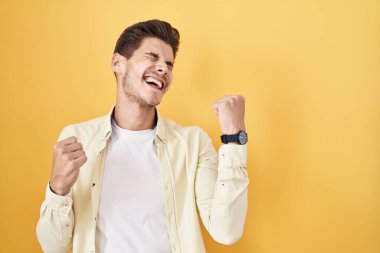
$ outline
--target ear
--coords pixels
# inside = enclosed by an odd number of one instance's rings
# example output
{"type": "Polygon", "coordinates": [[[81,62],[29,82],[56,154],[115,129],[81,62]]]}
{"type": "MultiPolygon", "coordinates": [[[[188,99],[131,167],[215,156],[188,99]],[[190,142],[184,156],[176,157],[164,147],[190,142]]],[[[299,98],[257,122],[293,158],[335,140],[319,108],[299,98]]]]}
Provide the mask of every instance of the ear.
{"type": "Polygon", "coordinates": [[[112,70],[114,71],[116,75],[123,73],[125,70],[125,68],[126,58],[118,53],[114,53],[112,57],[111,66],[112,70]]]}

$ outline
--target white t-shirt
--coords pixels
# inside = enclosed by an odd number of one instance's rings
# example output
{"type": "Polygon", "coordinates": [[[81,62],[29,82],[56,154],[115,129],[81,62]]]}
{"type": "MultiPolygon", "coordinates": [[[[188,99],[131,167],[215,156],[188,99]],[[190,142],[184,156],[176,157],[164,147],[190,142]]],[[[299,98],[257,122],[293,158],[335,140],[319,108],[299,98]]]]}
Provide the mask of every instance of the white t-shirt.
{"type": "Polygon", "coordinates": [[[165,253],[170,252],[170,246],[166,222],[163,190],[161,184],[161,179],[154,141],[156,128],[139,131],[133,131],[120,128],[112,120],[112,133],[106,155],[96,232],[96,252],[107,253],[165,253]]]}

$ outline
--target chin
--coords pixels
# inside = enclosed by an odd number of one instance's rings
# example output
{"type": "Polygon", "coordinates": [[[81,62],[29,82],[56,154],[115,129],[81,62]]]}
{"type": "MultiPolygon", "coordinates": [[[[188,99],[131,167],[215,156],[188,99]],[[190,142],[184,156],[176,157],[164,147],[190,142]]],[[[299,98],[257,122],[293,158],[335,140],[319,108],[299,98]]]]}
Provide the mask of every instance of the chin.
{"type": "Polygon", "coordinates": [[[155,101],[150,103],[149,104],[149,105],[154,107],[158,106],[161,102],[162,101],[155,101]]]}
{"type": "Polygon", "coordinates": [[[154,98],[152,99],[145,99],[144,102],[148,105],[153,107],[157,106],[161,103],[161,99],[154,98]]]}

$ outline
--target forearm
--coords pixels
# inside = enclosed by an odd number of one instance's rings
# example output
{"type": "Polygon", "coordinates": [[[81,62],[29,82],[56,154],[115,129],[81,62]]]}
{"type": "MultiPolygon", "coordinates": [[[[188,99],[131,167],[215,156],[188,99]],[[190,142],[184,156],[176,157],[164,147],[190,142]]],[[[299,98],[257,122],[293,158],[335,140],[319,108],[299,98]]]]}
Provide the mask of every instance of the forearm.
{"type": "Polygon", "coordinates": [[[212,164],[200,167],[198,172],[197,181],[197,202],[202,220],[206,228],[212,237],[217,241],[224,244],[231,244],[239,240],[243,232],[248,203],[247,198],[247,188],[249,181],[246,169],[246,145],[222,145],[219,151],[219,162],[216,170],[212,168],[212,164]],[[209,186],[214,184],[214,188],[209,186]]]}
{"type": "Polygon", "coordinates": [[[74,217],[72,207],[72,192],[64,196],[57,195],[51,191],[48,184],[46,191],[46,196],[44,201],[42,204],[40,214],[40,218],[38,222],[36,231],[38,239],[44,252],[60,253],[64,253],[71,247],[72,241],[72,232],[74,224],[74,217]]]}

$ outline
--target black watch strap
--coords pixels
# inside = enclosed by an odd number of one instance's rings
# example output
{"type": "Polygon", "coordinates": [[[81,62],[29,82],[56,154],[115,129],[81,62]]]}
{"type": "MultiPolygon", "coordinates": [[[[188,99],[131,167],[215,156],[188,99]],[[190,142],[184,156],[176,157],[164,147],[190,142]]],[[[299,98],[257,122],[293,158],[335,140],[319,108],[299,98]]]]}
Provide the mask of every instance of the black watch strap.
{"type": "Polygon", "coordinates": [[[222,135],[221,138],[222,143],[227,144],[233,142],[237,143],[242,145],[247,143],[248,139],[247,137],[247,133],[244,131],[240,131],[239,133],[231,135],[222,135]]]}
{"type": "Polygon", "coordinates": [[[235,135],[222,135],[221,138],[222,143],[226,144],[228,143],[235,142],[239,142],[238,138],[238,134],[233,134],[235,135]]]}

